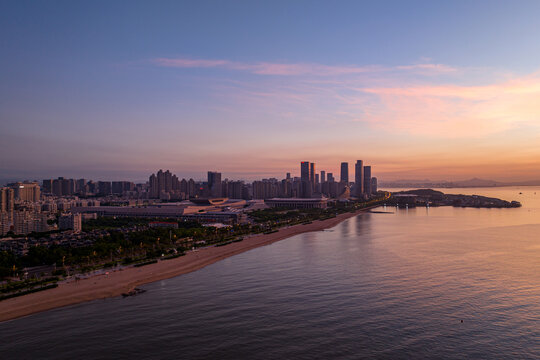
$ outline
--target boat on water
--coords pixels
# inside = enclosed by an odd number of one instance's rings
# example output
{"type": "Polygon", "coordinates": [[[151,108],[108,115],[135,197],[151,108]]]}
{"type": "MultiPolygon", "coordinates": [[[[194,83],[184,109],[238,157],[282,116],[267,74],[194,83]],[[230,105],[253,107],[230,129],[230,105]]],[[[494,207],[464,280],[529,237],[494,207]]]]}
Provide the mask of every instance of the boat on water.
{"type": "Polygon", "coordinates": [[[126,293],[122,293],[122,297],[128,297],[133,296],[147,292],[146,291],[146,290],[138,288],[136,288],[126,293]]]}

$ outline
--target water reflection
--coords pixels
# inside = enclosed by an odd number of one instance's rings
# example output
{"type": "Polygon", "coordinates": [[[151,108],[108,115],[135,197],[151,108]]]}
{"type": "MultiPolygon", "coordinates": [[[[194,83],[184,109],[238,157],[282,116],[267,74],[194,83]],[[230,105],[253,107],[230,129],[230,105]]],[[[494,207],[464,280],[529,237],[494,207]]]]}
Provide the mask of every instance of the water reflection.
{"type": "Polygon", "coordinates": [[[508,188],[491,190],[459,189],[461,193],[472,192],[524,202],[522,209],[467,209],[446,207],[398,209],[387,207],[393,214],[365,214],[345,221],[330,231],[307,233],[241,254],[186,275],[145,286],[148,292],[138,297],[101,300],[39,314],[0,324],[2,358],[98,359],[103,358],[210,358],[229,359],[248,358],[267,359],[284,358],[307,359],[406,358],[540,358],[540,239],[540,197],[529,187],[517,198],[517,190],[508,188]]]}

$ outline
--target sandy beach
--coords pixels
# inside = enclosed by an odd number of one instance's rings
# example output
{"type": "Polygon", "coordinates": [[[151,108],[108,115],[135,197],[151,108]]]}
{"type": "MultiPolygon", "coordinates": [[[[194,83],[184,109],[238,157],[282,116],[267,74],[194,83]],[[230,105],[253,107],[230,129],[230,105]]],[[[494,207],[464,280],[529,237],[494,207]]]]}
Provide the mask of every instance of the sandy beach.
{"type": "Polygon", "coordinates": [[[0,322],[56,308],[88,301],[118,296],[131,290],[137,286],[165,279],[192,272],[231,256],[306,232],[319,231],[333,227],[345,220],[369,209],[363,209],[352,213],[341,214],[331,219],[316,221],[306,225],[297,225],[281,229],[277,232],[269,234],[260,234],[247,237],[242,241],[219,247],[211,247],[189,252],[184,256],[141,267],[129,267],[114,271],[110,271],[108,275],[99,275],[75,281],[63,282],[56,288],[5,300],[0,303],[0,322]]]}

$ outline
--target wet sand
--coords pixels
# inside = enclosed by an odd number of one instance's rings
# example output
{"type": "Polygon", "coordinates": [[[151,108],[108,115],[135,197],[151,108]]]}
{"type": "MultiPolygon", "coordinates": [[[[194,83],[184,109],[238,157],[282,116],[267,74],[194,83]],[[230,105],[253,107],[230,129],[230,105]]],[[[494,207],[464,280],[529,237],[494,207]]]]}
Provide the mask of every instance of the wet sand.
{"type": "Polygon", "coordinates": [[[347,219],[368,210],[367,208],[351,213],[340,214],[334,218],[321,221],[316,221],[306,225],[297,225],[281,229],[277,232],[269,234],[261,234],[245,237],[243,241],[234,243],[224,246],[207,248],[189,252],[184,256],[140,267],[129,267],[114,271],[109,271],[108,275],[103,274],[75,281],[63,282],[56,288],[5,300],[0,302],[0,322],[56,308],[88,301],[118,296],[131,290],[137,286],[165,279],[192,272],[231,256],[306,232],[319,231],[330,228],[347,219]]]}

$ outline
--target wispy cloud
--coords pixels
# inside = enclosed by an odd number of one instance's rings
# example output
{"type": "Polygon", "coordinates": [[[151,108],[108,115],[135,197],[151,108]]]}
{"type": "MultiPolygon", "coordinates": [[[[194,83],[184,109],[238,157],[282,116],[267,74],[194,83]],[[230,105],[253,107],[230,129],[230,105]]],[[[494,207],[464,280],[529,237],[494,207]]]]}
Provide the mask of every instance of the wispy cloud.
{"type": "Polygon", "coordinates": [[[418,71],[440,73],[446,73],[456,71],[456,69],[446,65],[429,63],[390,67],[375,65],[362,66],[344,65],[327,65],[311,63],[287,63],[265,62],[246,63],[223,60],[195,59],[181,57],[179,58],[157,58],[150,60],[153,64],[164,67],[183,68],[218,68],[238,71],[242,71],[260,75],[299,76],[309,75],[314,76],[329,76],[350,75],[367,73],[397,71],[418,71]]]}
{"type": "Polygon", "coordinates": [[[235,108],[242,108],[246,113],[253,112],[259,117],[263,114],[287,114],[287,118],[300,122],[360,123],[372,129],[393,133],[406,133],[419,136],[433,136],[443,138],[480,138],[522,127],[540,127],[540,72],[516,77],[503,71],[489,69],[457,68],[449,65],[433,63],[428,59],[421,63],[395,66],[371,65],[367,66],[261,62],[248,63],[225,60],[178,58],[155,58],[152,63],[159,66],[174,68],[212,68],[265,76],[241,80],[230,74],[231,84],[221,86],[215,91],[216,97],[233,99],[235,108]],[[279,80],[284,76],[288,77],[286,82],[279,80]]]}
{"type": "Polygon", "coordinates": [[[396,69],[403,70],[424,70],[437,72],[442,73],[450,73],[455,72],[458,70],[454,67],[452,67],[447,65],[441,64],[426,63],[422,63],[420,64],[408,65],[404,65],[396,66],[396,69]]]}

